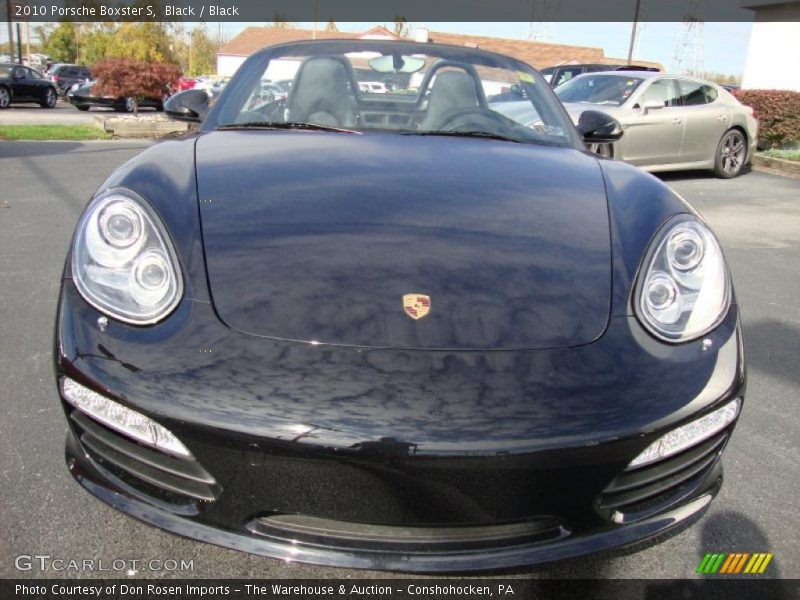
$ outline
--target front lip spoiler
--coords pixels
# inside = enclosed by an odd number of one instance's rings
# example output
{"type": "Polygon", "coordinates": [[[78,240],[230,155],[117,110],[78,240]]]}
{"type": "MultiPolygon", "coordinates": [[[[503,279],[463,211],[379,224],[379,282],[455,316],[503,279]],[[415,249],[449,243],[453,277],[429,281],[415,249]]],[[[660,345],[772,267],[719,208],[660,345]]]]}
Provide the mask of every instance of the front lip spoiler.
{"type": "Polygon", "coordinates": [[[442,553],[420,552],[390,553],[375,552],[274,541],[253,535],[213,527],[160,509],[115,490],[89,457],[82,450],[71,431],[67,434],[66,457],[70,472],[80,485],[103,502],[139,520],[184,537],[236,550],[286,561],[347,568],[426,573],[488,571],[530,566],[628,546],[677,530],[701,517],[721,487],[721,476],[698,497],[679,507],[644,520],[592,534],[562,538],[555,541],[486,549],[442,553]]]}

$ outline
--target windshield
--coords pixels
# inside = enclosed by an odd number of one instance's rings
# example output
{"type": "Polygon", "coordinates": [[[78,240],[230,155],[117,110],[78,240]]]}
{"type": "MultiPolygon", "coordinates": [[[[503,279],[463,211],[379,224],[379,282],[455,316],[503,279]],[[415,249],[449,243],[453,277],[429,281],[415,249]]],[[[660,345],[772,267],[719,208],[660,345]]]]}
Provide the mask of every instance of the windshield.
{"type": "Polygon", "coordinates": [[[588,74],[569,80],[556,88],[555,93],[563,103],[587,103],[618,106],[622,105],[640,85],[644,81],[640,78],[606,74],[588,74]]]}
{"type": "Polygon", "coordinates": [[[362,133],[378,132],[411,135],[459,135],[578,147],[581,143],[571,123],[541,76],[528,66],[513,59],[472,49],[403,42],[337,40],[289,44],[264,50],[247,60],[232,79],[203,124],[203,130],[242,128],[343,131],[362,133]]]}

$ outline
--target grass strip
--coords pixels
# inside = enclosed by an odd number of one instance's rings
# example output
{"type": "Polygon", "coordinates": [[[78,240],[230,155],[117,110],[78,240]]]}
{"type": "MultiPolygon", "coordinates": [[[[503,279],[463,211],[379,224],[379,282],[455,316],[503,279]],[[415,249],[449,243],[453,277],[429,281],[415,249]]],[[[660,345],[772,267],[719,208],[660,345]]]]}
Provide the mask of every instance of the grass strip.
{"type": "Polygon", "coordinates": [[[70,140],[74,141],[111,139],[111,135],[98,127],[90,125],[29,124],[31,125],[0,125],[0,139],[5,140],[70,140]]]}

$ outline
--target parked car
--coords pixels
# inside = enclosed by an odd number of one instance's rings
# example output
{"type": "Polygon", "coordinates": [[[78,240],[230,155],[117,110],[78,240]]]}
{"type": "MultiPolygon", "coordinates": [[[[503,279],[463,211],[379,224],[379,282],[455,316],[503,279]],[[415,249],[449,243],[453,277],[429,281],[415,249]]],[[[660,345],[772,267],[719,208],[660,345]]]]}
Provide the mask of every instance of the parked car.
{"type": "Polygon", "coordinates": [[[228,81],[226,78],[213,78],[212,79],[202,80],[197,82],[193,89],[204,90],[209,98],[216,98],[221,93],[228,81]]]}
{"type": "Polygon", "coordinates": [[[177,82],[177,91],[182,91],[194,88],[198,81],[197,79],[185,77],[186,76],[181,76],[177,82]]]}
{"type": "Polygon", "coordinates": [[[48,78],[56,84],[60,96],[65,96],[68,90],[77,83],[84,83],[92,79],[91,73],[88,67],[78,65],[61,63],[54,66],[48,71],[48,78]]]}
{"type": "Polygon", "coordinates": [[[165,102],[168,116],[198,123],[199,134],[155,144],[114,172],[97,190],[78,222],[62,277],[54,349],[57,387],[68,425],[66,457],[70,473],[86,490],[123,512],[182,536],[296,562],[409,571],[459,571],[510,568],[584,554],[677,532],[702,515],[723,483],[720,459],[742,408],[746,372],[737,302],[719,242],[700,216],[665,184],[631,165],[598,158],[584,144],[619,139],[620,123],[589,105],[575,127],[539,73],[514,58],[467,47],[380,40],[326,40],[288,43],[258,51],[246,59],[214,106],[200,89],[180,92],[165,102]],[[499,81],[522,85],[540,124],[527,127],[490,108],[483,90],[499,81]],[[258,103],[263,81],[290,62],[299,65],[287,101],[258,103]],[[360,94],[353,62],[398,78],[396,94],[360,94]]]}
{"type": "Polygon", "coordinates": [[[11,63],[0,64],[0,109],[8,108],[11,103],[23,103],[34,102],[45,108],[54,108],[57,102],[57,91],[55,85],[36,70],[23,66],[11,63]]]}
{"type": "Polygon", "coordinates": [[[269,81],[262,80],[260,100],[268,102],[271,101],[285,101],[288,95],[284,88],[269,81]]]}
{"type": "Polygon", "coordinates": [[[376,81],[362,81],[358,83],[359,90],[363,93],[382,94],[388,93],[388,90],[384,82],[376,81]]]}
{"type": "Polygon", "coordinates": [[[587,73],[557,87],[555,92],[575,122],[588,105],[608,113],[622,123],[625,134],[619,141],[595,146],[594,150],[602,155],[625,161],[652,171],[711,169],[717,176],[725,178],[735,177],[751,159],[757,145],[758,125],[751,108],[743,105],[731,94],[717,84],[688,77],[651,72],[630,72],[587,73]]]}
{"type": "Polygon", "coordinates": [[[585,73],[607,71],[647,71],[658,72],[661,70],[656,67],[650,67],[634,64],[630,65],[599,63],[592,63],[590,64],[583,64],[563,65],[548,67],[540,70],[540,72],[549,83],[551,87],[556,87],[569,80],[577,76],[585,73]]]}
{"type": "MultiPolygon", "coordinates": [[[[133,112],[135,107],[135,99],[131,97],[97,96],[92,92],[96,81],[91,81],[81,84],[75,84],[67,93],[67,100],[79,110],[86,111],[93,107],[112,108],[119,112],[133,112]]],[[[161,98],[151,97],[138,98],[138,108],[152,108],[158,111],[163,110],[163,103],[168,94],[167,89],[161,98]]]]}

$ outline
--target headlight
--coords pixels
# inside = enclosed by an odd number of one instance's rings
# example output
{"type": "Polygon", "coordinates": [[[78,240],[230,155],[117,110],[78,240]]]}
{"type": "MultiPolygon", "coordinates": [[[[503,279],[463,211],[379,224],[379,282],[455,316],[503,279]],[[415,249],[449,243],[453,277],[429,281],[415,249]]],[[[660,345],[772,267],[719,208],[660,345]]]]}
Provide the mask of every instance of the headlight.
{"type": "Polygon", "coordinates": [[[154,323],[166,317],[177,305],[182,295],[182,280],[174,250],[158,218],[143,199],[129,190],[118,189],[105,192],[92,201],[79,221],[75,237],[72,258],[72,272],[77,288],[86,301],[111,317],[130,323],[141,325],[154,323]]]}
{"type": "Polygon", "coordinates": [[[701,336],[718,325],[728,309],[730,298],[730,282],[725,262],[718,241],[705,225],[690,215],[680,215],[670,220],[659,232],[653,242],[639,273],[635,294],[635,306],[636,312],[644,326],[660,339],[671,342],[684,342],[701,336]]]}

